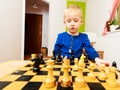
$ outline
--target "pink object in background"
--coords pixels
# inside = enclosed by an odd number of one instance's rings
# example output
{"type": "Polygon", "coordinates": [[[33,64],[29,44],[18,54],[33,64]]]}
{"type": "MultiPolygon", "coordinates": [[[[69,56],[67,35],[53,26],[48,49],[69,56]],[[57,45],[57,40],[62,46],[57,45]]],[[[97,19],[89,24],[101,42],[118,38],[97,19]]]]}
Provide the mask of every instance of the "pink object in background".
{"type": "MultiPolygon", "coordinates": [[[[113,20],[114,17],[118,6],[120,4],[120,0],[114,0],[113,6],[111,12],[110,16],[108,21],[109,21],[113,20]]],[[[107,28],[107,23],[106,23],[102,34],[103,36],[106,35],[107,31],[108,31],[107,28]]]]}

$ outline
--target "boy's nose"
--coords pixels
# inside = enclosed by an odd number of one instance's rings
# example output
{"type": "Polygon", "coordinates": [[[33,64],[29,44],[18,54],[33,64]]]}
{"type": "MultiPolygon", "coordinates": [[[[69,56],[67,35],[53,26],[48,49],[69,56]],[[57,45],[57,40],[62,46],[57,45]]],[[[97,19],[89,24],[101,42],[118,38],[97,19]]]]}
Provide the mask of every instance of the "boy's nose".
{"type": "Polygon", "coordinates": [[[74,21],[71,21],[71,25],[74,25],[74,21]]]}

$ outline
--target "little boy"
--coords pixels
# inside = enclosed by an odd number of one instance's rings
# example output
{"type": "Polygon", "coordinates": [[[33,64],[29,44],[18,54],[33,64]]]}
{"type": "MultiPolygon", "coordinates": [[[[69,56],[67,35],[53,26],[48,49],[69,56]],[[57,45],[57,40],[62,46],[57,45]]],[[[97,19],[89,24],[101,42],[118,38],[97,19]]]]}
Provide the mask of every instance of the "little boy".
{"type": "Polygon", "coordinates": [[[54,48],[55,56],[57,56],[60,51],[61,55],[61,56],[65,57],[66,55],[68,59],[69,58],[71,57],[71,54],[73,54],[75,58],[79,58],[82,54],[83,49],[84,47],[85,51],[87,54],[90,60],[94,60],[99,66],[102,63],[106,64],[110,64],[106,61],[102,61],[104,60],[99,59],[99,55],[98,54],[95,50],[91,45],[88,37],[86,34],[81,33],[80,34],[78,30],[79,28],[83,23],[83,18],[82,11],[80,7],[75,5],[70,5],[64,12],[64,23],[66,27],[68,30],[69,31],[65,32],[58,34],[58,35],[54,48]]]}

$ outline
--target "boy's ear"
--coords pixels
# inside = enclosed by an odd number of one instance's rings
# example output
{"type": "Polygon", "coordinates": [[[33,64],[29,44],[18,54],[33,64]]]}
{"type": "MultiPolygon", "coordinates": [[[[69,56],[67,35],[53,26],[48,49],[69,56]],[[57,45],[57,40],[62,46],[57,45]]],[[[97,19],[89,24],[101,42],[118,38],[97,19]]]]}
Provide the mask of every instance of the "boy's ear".
{"type": "Polygon", "coordinates": [[[65,25],[67,24],[65,23],[67,22],[63,21],[65,25]]]}
{"type": "Polygon", "coordinates": [[[84,22],[82,18],[81,23],[82,25],[84,22]]]}
{"type": "Polygon", "coordinates": [[[63,21],[64,23],[65,25],[65,20],[63,21]]]}
{"type": "Polygon", "coordinates": [[[81,22],[80,26],[84,23],[82,19],[81,22]]]}

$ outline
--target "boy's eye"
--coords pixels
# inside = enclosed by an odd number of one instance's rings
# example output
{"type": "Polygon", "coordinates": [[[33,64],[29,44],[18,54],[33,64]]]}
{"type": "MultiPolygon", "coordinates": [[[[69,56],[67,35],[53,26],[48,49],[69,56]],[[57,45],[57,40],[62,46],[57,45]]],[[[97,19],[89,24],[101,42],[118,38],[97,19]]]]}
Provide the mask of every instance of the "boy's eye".
{"type": "Polygon", "coordinates": [[[78,22],[79,20],[78,19],[74,19],[74,22],[78,22]]]}
{"type": "Polygon", "coordinates": [[[71,20],[67,20],[67,22],[71,22],[71,20]]]}

